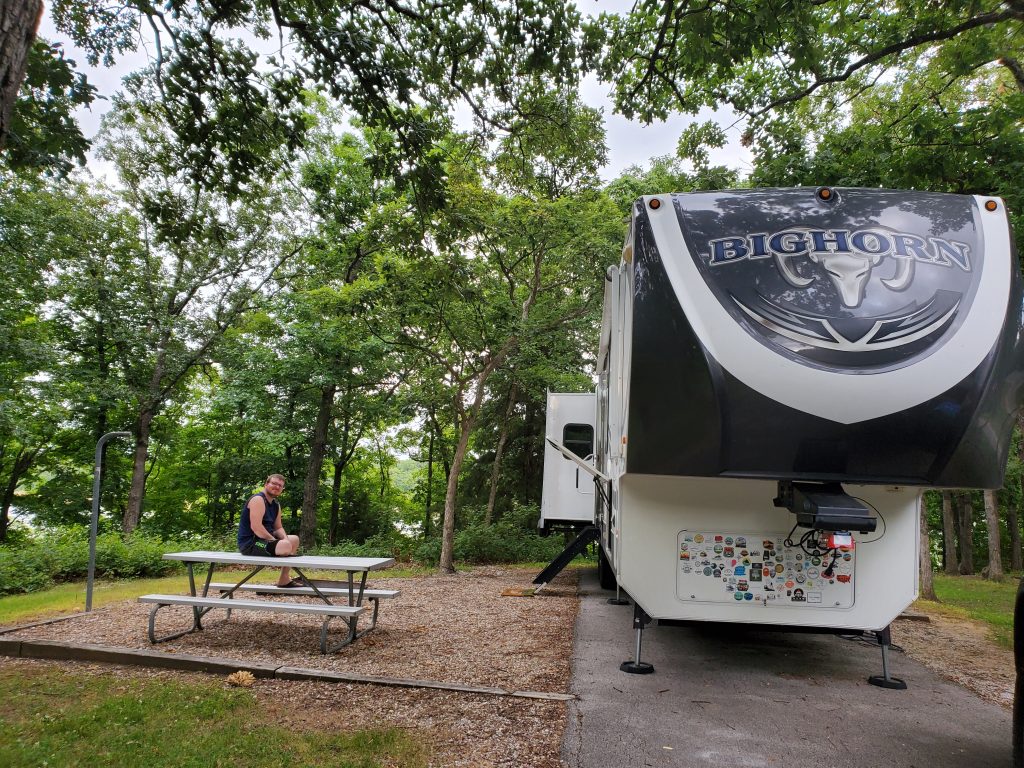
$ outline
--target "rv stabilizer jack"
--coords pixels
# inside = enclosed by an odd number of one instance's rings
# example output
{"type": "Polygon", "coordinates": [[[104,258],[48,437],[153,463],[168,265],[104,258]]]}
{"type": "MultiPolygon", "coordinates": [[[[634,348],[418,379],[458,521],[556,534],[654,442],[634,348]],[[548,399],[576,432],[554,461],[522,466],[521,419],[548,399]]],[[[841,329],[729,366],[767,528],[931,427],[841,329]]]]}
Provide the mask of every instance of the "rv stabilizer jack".
{"type": "Polygon", "coordinates": [[[633,626],[636,632],[635,660],[630,661],[625,661],[620,666],[621,671],[631,674],[649,674],[654,672],[654,668],[652,664],[641,661],[642,632],[645,626],[651,622],[651,618],[638,603],[634,603],[634,609],[633,626]]]}

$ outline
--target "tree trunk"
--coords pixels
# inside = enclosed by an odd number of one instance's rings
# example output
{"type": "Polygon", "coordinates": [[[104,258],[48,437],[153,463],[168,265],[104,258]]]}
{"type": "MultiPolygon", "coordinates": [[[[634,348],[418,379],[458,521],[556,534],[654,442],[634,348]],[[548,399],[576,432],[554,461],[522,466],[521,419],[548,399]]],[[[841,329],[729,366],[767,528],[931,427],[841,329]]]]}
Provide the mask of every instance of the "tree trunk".
{"type": "Polygon", "coordinates": [[[331,508],[329,531],[329,542],[333,547],[337,542],[337,536],[339,524],[341,483],[344,465],[340,460],[334,462],[334,466],[332,487],[331,508]]]}
{"type": "Polygon", "coordinates": [[[974,575],[973,546],[973,506],[970,492],[964,492],[959,495],[960,523],[960,533],[961,555],[959,569],[960,575],[974,575]]]}
{"type": "Polygon", "coordinates": [[[434,438],[435,437],[433,428],[431,427],[429,439],[428,456],[428,470],[427,487],[424,517],[424,537],[426,538],[430,536],[432,509],[432,478],[433,470],[434,438]]]}
{"type": "Polygon", "coordinates": [[[467,416],[462,419],[459,439],[448,477],[443,519],[441,559],[439,568],[443,573],[455,573],[453,554],[455,518],[458,481],[462,463],[468,448],[469,439],[475,420],[467,416]]]}
{"type": "Polygon", "coordinates": [[[9,516],[15,493],[22,478],[28,470],[40,452],[38,448],[31,451],[21,448],[16,455],[12,464],[8,482],[0,499],[0,544],[6,541],[9,524],[9,516]]]}
{"type": "Polygon", "coordinates": [[[317,534],[317,505],[320,481],[326,449],[327,435],[331,419],[336,391],[336,384],[331,384],[323,389],[311,446],[303,493],[302,512],[299,535],[304,548],[310,549],[315,547],[317,534]]]}
{"type": "Polygon", "coordinates": [[[148,459],[148,448],[152,424],[155,414],[151,409],[145,407],[139,415],[136,425],[135,434],[135,448],[131,484],[128,501],[122,520],[122,528],[125,534],[131,533],[138,527],[141,517],[146,479],[146,463],[148,459]]]}
{"type": "Polygon", "coordinates": [[[523,451],[523,466],[525,493],[524,501],[529,504],[532,500],[541,503],[540,493],[542,485],[542,472],[543,468],[542,459],[544,452],[544,425],[538,423],[538,409],[531,404],[527,404],[525,434],[530,435],[541,435],[539,454],[535,455],[535,451],[527,449],[523,451]],[[541,462],[539,469],[536,460],[540,456],[541,462]]]}
{"type": "Polygon", "coordinates": [[[920,551],[920,596],[925,600],[939,601],[934,590],[930,539],[927,516],[927,510],[923,493],[919,502],[920,531],[921,546],[920,551]]]}
{"type": "Polygon", "coordinates": [[[26,73],[28,54],[36,35],[37,28],[42,17],[43,7],[41,0],[4,0],[0,5],[0,149],[4,146],[10,130],[13,108],[26,73]]]}
{"type": "Polygon", "coordinates": [[[943,566],[945,574],[954,575],[958,572],[956,552],[955,525],[951,492],[945,489],[942,494],[943,548],[943,566]]]}
{"type": "Polygon", "coordinates": [[[995,581],[1002,581],[1004,575],[1003,570],[1001,548],[1001,533],[997,502],[995,491],[987,490],[983,492],[986,519],[988,530],[988,550],[989,554],[988,565],[988,579],[995,581]]]}
{"type": "Polygon", "coordinates": [[[503,420],[499,439],[496,448],[490,481],[490,491],[485,516],[485,524],[490,525],[492,521],[503,454],[510,430],[509,425],[516,401],[517,387],[513,383],[508,396],[508,401],[503,420]]]}
{"type": "Polygon", "coordinates": [[[1024,567],[1024,563],[1022,563],[1021,542],[1021,537],[1019,523],[1018,506],[1010,504],[1007,509],[1007,525],[1010,537],[1010,548],[1011,570],[1017,572],[1021,571],[1024,567]]]}

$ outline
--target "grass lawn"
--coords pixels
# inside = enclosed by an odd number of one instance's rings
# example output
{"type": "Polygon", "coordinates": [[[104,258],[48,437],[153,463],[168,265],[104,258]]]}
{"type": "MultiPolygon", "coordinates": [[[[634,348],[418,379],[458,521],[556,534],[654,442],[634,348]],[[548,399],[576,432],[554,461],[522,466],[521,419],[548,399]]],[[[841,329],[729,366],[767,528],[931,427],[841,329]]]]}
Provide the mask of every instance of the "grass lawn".
{"type": "Polygon", "coordinates": [[[120,766],[177,767],[236,766],[250,768],[290,766],[330,766],[334,768],[373,768],[386,765],[401,768],[419,768],[427,764],[428,749],[412,734],[399,729],[370,730],[352,733],[288,732],[269,723],[267,712],[260,710],[252,691],[226,687],[223,682],[190,682],[71,673],[49,668],[0,668],[0,699],[4,704],[0,725],[0,766],[116,767],[120,766]]]}
{"type": "Polygon", "coordinates": [[[936,573],[934,577],[935,591],[941,602],[937,604],[929,602],[925,603],[928,608],[947,615],[979,621],[988,625],[995,640],[1005,647],[1011,647],[1013,635],[1013,614],[1019,574],[1009,575],[1001,582],[997,583],[983,579],[979,576],[952,576],[936,573]]]}
{"type": "MultiPolygon", "coordinates": [[[[38,592],[5,596],[0,599],[0,625],[21,624],[85,610],[86,581],[78,581],[58,585],[38,592]]],[[[189,588],[187,575],[183,572],[169,577],[131,580],[95,580],[93,594],[93,607],[97,608],[109,603],[136,598],[141,595],[150,593],[171,594],[187,594],[189,588]]],[[[435,572],[431,569],[405,566],[372,573],[369,578],[398,578],[422,575],[435,572]]],[[[215,571],[214,581],[237,581],[240,577],[240,571],[215,571]]],[[[307,572],[311,578],[338,579],[338,572],[307,572]]],[[[270,583],[277,578],[277,570],[268,569],[256,579],[270,583]]],[[[205,574],[196,573],[197,589],[201,590],[205,574]]]]}

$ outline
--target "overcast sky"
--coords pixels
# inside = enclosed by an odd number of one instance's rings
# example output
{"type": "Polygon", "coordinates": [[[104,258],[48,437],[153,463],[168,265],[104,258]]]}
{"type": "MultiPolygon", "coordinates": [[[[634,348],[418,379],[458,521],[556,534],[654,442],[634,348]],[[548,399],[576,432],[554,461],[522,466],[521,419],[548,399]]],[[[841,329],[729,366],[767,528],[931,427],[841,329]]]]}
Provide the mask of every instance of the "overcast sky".
{"type": "MultiPolygon", "coordinates": [[[[626,168],[633,165],[645,166],[651,157],[675,154],[676,143],[683,129],[696,119],[702,121],[716,117],[716,113],[705,111],[696,118],[685,115],[679,115],[667,121],[646,125],[614,114],[609,96],[609,86],[600,84],[592,74],[583,81],[580,94],[585,103],[602,109],[606,124],[609,162],[602,172],[604,180],[613,179],[626,168]]],[[[48,14],[40,27],[40,35],[51,41],[62,43],[67,55],[98,89],[100,96],[110,96],[120,88],[123,76],[145,65],[147,56],[141,51],[121,56],[113,68],[92,68],[87,65],[84,52],[74,47],[65,36],[57,32],[48,14]]],[[[711,153],[712,162],[748,171],[750,156],[739,144],[740,127],[728,130],[729,146],[711,153]]],[[[90,110],[80,110],[78,117],[84,134],[91,139],[98,131],[101,117],[108,107],[109,101],[97,100],[90,110]]],[[[604,11],[627,12],[634,0],[579,0],[579,7],[586,13],[598,13],[604,11]]],[[[731,114],[717,114],[718,121],[725,127],[734,122],[731,114]]],[[[95,159],[90,158],[90,168],[102,175],[104,171],[95,159]]]]}

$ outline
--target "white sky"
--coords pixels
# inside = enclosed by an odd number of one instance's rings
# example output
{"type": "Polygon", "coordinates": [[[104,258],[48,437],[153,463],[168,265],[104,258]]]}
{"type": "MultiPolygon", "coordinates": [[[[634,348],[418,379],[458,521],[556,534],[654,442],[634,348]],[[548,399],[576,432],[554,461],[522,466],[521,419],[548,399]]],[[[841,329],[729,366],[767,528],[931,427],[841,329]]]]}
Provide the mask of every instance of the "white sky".
{"type": "MultiPolygon", "coordinates": [[[[644,166],[652,157],[675,154],[676,144],[683,129],[692,122],[714,119],[727,128],[735,120],[731,113],[706,110],[696,117],[681,115],[648,125],[626,119],[613,113],[608,85],[599,84],[595,75],[585,77],[580,90],[581,97],[586,104],[600,108],[604,113],[610,160],[600,175],[606,180],[611,180],[628,167],[634,165],[644,166]]],[[[74,47],[64,35],[57,33],[48,13],[41,24],[40,35],[50,41],[62,43],[67,57],[75,61],[78,68],[86,73],[90,83],[98,88],[99,95],[109,97],[120,88],[122,77],[146,64],[146,55],[141,51],[121,56],[113,68],[89,67],[84,52],[74,47]]],[[[725,165],[746,172],[750,171],[750,154],[738,144],[741,127],[728,130],[729,145],[711,152],[712,163],[725,165]]],[[[79,110],[77,117],[86,138],[93,138],[99,129],[101,115],[108,109],[108,101],[97,99],[90,110],[79,110]]],[[[576,0],[584,14],[596,14],[602,12],[628,12],[634,0],[576,0]]],[[[106,175],[107,169],[93,157],[89,158],[90,169],[98,175],[106,175]]]]}

